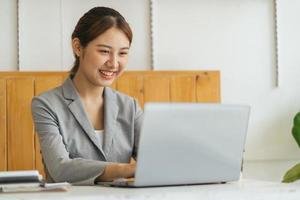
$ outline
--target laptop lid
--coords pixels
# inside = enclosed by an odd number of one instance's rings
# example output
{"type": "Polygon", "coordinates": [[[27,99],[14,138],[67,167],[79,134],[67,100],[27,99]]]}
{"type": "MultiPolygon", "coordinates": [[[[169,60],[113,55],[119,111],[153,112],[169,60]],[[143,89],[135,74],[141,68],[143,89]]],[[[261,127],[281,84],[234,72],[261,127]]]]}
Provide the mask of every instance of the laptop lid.
{"type": "Polygon", "coordinates": [[[192,184],[223,182],[234,181],[239,179],[246,135],[250,108],[250,106],[213,104],[187,103],[149,103],[145,105],[144,114],[144,120],[141,133],[137,161],[137,166],[134,184],[136,186],[150,186],[169,185],[192,184]]]}

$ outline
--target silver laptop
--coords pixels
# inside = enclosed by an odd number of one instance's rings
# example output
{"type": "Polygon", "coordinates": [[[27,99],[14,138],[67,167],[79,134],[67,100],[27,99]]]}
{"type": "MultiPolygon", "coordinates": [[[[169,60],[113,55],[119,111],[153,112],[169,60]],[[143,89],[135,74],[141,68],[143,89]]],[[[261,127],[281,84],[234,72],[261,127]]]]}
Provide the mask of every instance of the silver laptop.
{"type": "Polygon", "coordinates": [[[141,187],[154,186],[196,184],[217,183],[235,181],[239,179],[241,170],[242,160],[250,110],[250,106],[213,104],[189,103],[149,103],[145,105],[144,114],[144,119],[140,139],[135,177],[133,181],[116,180],[105,184],[117,186],[141,187]]]}

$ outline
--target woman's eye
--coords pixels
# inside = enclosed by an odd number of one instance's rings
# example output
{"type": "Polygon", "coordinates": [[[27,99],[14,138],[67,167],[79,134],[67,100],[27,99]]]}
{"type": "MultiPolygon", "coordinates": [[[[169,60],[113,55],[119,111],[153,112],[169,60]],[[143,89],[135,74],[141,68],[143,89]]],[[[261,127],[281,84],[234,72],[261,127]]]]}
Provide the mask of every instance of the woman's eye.
{"type": "Polygon", "coordinates": [[[127,55],[129,53],[127,52],[120,52],[120,55],[123,56],[127,55]]]}
{"type": "Polygon", "coordinates": [[[107,50],[99,50],[99,52],[105,54],[109,54],[109,51],[107,50]]]}

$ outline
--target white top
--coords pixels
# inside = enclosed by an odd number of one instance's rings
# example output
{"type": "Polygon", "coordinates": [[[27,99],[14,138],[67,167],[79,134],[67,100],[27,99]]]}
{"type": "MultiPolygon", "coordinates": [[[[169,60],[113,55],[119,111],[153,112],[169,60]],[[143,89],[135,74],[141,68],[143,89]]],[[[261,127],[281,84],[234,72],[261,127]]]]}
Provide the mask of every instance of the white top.
{"type": "Polygon", "coordinates": [[[95,130],[95,135],[97,139],[99,144],[100,144],[100,145],[103,150],[104,136],[104,130],[95,130]]]}

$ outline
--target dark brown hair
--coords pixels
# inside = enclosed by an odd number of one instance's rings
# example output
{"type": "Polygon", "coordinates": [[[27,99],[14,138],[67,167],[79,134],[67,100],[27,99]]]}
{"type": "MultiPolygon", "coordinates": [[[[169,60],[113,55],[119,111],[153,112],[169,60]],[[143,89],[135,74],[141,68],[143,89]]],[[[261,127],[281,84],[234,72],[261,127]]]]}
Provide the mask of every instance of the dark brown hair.
{"type": "MultiPolygon", "coordinates": [[[[89,42],[90,42],[110,28],[115,27],[119,29],[124,32],[128,39],[131,45],[133,35],[131,29],[129,25],[121,14],[115,10],[111,8],[105,7],[95,7],[90,10],[81,17],[78,22],[72,34],[72,40],[77,37],[80,41],[80,44],[83,48],[87,46],[89,42]]],[[[71,76],[75,75],[78,69],[80,61],[78,56],[74,52],[75,60],[72,70],[71,68],[71,76]]]]}

